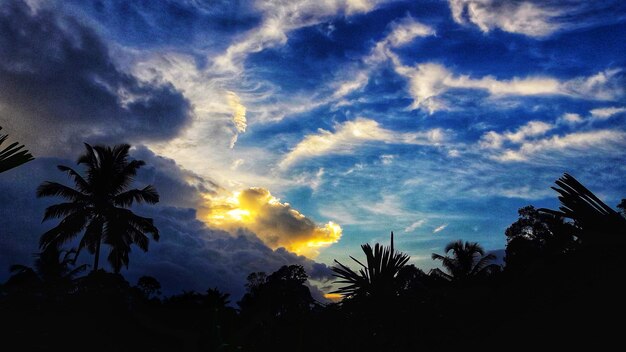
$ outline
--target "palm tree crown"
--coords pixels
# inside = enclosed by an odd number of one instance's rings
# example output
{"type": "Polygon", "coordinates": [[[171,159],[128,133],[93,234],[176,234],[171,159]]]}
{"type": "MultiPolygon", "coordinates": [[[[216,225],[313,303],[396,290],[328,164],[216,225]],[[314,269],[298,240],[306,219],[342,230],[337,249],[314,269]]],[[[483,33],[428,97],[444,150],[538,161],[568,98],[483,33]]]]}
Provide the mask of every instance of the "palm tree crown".
{"type": "Polygon", "coordinates": [[[68,174],[74,180],[75,188],[54,182],[44,182],[37,190],[37,197],[56,196],[65,198],[67,202],[50,206],[45,210],[44,221],[53,218],[62,218],[61,222],[55,227],[43,234],[40,239],[40,246],[44,249],[50,246],[59,246],[73,239],[84,230],[78,249],[87,248],[90,253],[95,253],[93,270],[97,271],[101,242],[111,247],[107,260],[118,273],[123,265],[128,266],[130,247],[133,243],[146,252],[148,248],[149,239],[146,234],[150,233],[156,242],[159,238],[158,230],[153,224],[152,219],[139,216],[128,209],[134,202],[154,204],[160,200],[155,188],[149,185],[141,189],[128,189],[138,169],[146,163],[139,160],[129,160],[130,145],[122,144],[111,147],[85,145],[87,151],[80,156],[77,163],[86,167],[85,177],[70,167],[59,165],[58,169],[68,174]]]}
{"type": "Polygon", "coordinates": [[[459,240],[448,244],[445,246],[445,254],[452,252],[452,256],[444,256],[434,253],[432,255],[432,260],[440,260],[447,273],[439,269],[433,269],[432,274],[443,278],[450,281],[461,282],[486,274],[490,271],[496,269],[497,265],[488,263],[496,258],[493,254],[485,255],[484,249],[477,242],[465,242],[459,240]]]}
{"type": "Polygon", "coordinates": [[[391,234],[391,245],[387,247],[376,243],[373,249],[368,243],[361,246],[361,247],[366,256],[367,266],[351,256],[349,257],[362,267],[357,273],[348,267],[335,260],[337,266],[330,268],[340,280],[335,282],[342,284],[348,284],[332,292],[341,294],[345,297],[364,297],[368,296],[381,297],[387,297],[395,294],[397,290],[396,279],[399,272],[407,263],[410,257],[404,253],[395,251],[393,245],[393,231],[391,234]]]}

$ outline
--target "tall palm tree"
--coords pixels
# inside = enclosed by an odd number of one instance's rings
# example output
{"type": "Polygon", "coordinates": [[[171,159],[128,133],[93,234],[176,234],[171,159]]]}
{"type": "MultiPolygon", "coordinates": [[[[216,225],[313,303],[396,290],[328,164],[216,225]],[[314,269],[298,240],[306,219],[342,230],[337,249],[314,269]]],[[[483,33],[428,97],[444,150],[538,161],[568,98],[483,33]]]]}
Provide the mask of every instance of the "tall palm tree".
{"type": "Polygon", "coordinates": [[[466,282],[474,278],[487,274],[491,271],[500,267],[494,264],[488,263],[496,258],[493,254],[486,255],[484,250],[477,242],[464,242],[458,239],[458,241],[448,243],[445,248],[445,254],[452,252],[452,256],[444,256],[434,253],[432,255],[432,260],[440,260],[447,273],[437,268],[430,271],[433,275],[441,277],[449,281],[458,282],[466,282]]]}
{"type": "MultiPolygon", "coordinates": [[[[15,142],[0,151],[0,173],[8,170],[23,164],[29,161],[34,160],[34,157],[30,154],[28,150],[20,150],[25,147],[17,142],[15,142]]],[[[0,147],[4,141],[5,142],[9,135],[4,135],[0,134],[0,147]]],[[[2,128],[0,125],[0,131],[2,128]]]]}
{"type": "Polygon", "coordinates": [[[149,185],[141,189],[128,189],[140,167],[146,164],[139,160],[129,160],[130,145],[122,144],[111,147],[85,145],[87,151],[80,156],[77,163],[86,167],[86,176],[84,177],[77,171],[67,166],[59,165],[57,169],[68,174],[74,181],[75,189],[56,182],[44,182],[37,190],[37,197],[59,196],[69,201],[48,207],[45,212],[44,221],[53,218],[62,218],[61,222],[55,227],[43,234],[40,239],[40,246],[44,249],[50,246],[59,246],[73,239],[84,230],[78,249],[87,248],[90,253],[95,254],[93,270],[98,270],[101,243],[112,247],[107,258],[117,274],[123,265],[127,267],[132,244],[136,244],[142,251],[147,251],[149,241],[148,234],[157,242],[159,238],[158,229],[154,226],[152,219],[139,216],[128,209],[134,202],[153,204],[159,202],[159,196],[154,187],[149,185]]]}
{"type": "Polygon", "coordinates": [[[351,256],[349,257],[362,267],[357,273],[348,267],[335,260],[336,266],[332,267],[333,275],[341,279],[335,282],[346,285],[333,292],[341,294],[345,297],[386,297],[397,294],[397,287],[396,278],[401,269],[406,265],[410,257],[402,252],[395,251],[393,243],[393,231],[391,234],[391,245],[387,247],[376,243],[373,249],[368,243],[361,246],[361,247],[366,256],[367,266],[351,256]]]}

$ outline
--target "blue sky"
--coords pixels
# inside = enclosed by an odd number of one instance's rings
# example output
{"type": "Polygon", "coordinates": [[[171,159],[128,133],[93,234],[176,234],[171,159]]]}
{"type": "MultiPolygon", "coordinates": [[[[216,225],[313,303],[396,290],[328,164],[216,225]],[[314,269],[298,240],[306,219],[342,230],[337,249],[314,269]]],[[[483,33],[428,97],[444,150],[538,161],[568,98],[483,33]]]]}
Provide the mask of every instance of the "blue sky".
{"type": "MultiPolygon", "coordinates": [[[[498,1],[494,0],[404,1],[349,0],[239,1],[37,1],[2,1],[2,14],[0,123],[14,137],[27,145],[40,160],[72,160],[81,152],[82,142],[131,143],[149,160],[159,160],[163,173],[194,194],[183,201],[173,196],[158,207],[165,210],[196,209],[196,218],[211,229],[236,235],[244,231],[274,251],[282,247],[320,263],[347,262],[349,255],[359,255],[359,243],[388,240],[389,231],[395,231],[398,248],[410,254],[418,267],[432,268],[431,252],[441,252],[446,243],[460,238],[479,242],[490,251],[505,248],[504,229],[516,219],[517,209],[528,204],[557,208],[556,194],[549,188],[564,171],[573,175],[613,206],[626,194],[626,90],[626,5],[621,1],[498,1]]],[[[0,179],[9,188],[12,181],[0,179]]]]}

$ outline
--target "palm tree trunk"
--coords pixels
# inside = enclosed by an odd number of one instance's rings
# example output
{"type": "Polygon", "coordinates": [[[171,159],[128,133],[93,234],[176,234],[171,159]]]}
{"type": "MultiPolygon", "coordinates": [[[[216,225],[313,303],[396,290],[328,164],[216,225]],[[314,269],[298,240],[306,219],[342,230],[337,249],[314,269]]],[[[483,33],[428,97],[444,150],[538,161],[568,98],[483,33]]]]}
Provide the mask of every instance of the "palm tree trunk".
{"type": "Polygon", "coordinates": [[[94,261],[93,272],[95,272],[98,270],[99,258],[100,252],[101,238],[99,238],[97,244],[96,243],[95,257],[94,261]]]}

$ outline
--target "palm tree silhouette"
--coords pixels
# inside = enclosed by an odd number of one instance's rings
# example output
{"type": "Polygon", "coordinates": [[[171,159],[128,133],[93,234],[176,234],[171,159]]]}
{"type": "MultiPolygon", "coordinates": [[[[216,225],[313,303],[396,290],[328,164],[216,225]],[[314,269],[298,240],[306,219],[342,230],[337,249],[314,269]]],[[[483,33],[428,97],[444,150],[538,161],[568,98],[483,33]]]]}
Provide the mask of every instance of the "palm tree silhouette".
{"type": "MultiPolygon", "coordinates": [[[[28,150],[20,150],[25,147],[17,142],[14,142],[4,149],[0,150],[0,173],[8,170],[23,164],[29,161],[34,160],[34,157],[30,154],[28,150]]],[[[9,135],[4,135],[0,134],[0,147],[4,141],[5,142],[9,135]]],[[[2,128],[0,125],[0,131],[2,128]]]]}
{"type": "Polygon", "coordinates": [[[128,267],[130,247],[133,243],[144,251],[148,250],[149,239],[146,234],[150,233],[156,242],[159,238],[159,233],[152,219],[139,216],[128,209],[134,202],[153,204],[159,202],[159,196],[154,187],[150,185],[140,189],[127,190],[138,170],[145,162],[138,160],[129,160],[129,144],[121,144],[113,147],[93,146],[85,143],[86,152],[80,156],[77,163],[86,165],[86,178],[70,167],[59,165],[58,169],[68,174],[74,181],[76,188],[72,188],[56,182],[45,182],[37,188],[37,197],[59,196],[69,201],[47,207],[43,221],[53,218],[63,218],[59,224],[41,236],[40,245],[42,249],[52,246],[59,246],[71,240],[84,230],[78,249],[87,248],[90,253],[95,254],[93,271],[98,270],[100,247],[103,242],[111,247],[108,260],[117,274],[123,265],[128,267]]]}
{"type": "Polygon", "coordinates": [[[396,278],[401,269],[406,265],[410,257],[402,252],[395,251],[393,243],[393,231],[391,234],[391,245],[387,247],[376,243],[373,249],[369,244],[360,245],[366,256],[367,266],[351,256],[349,257],[362,267],[357,273],[348,267],[335,260],[335,262],[338,266],[330,267],[335,276],[342,280],[335,281],[336,283],[347,284],[331,293],[340,293],[345,297],[387,297],[395,295],[397,290],[396,278]]]}
{"type": "Polygon", "coordinates": [[[56,246],[52,246],[39,253],[35,254],[35,262],[34,268],[27,266],[18,264],[10,266],[10,272],[13,274],[6,284],[9,286],[21,286],[34,291],[42,289],[49,294],[54,295],[67,293],[71,287],[76,275],[84,271],[88,266],[84,264],[75,268],[76,256],[77,252],[75,249],[69,250],[59,250],[56,246]]]}
{"type": "Polygon", "coordinates": [[[434,253],[432,255],[432,260],[440,260],[447,273],[437,268],[432,270],[431,274],[453,282],[466,282],[474,278],[485,275],[499,267],[498,265],[488,263],[496,258],[493,254],[485,255],[484,249],[477,242],[464,242],[458,239],[458,241],[448,243],[445,248],[445,254],[452,252],[452,256],[444,256],[434,253]]]}

